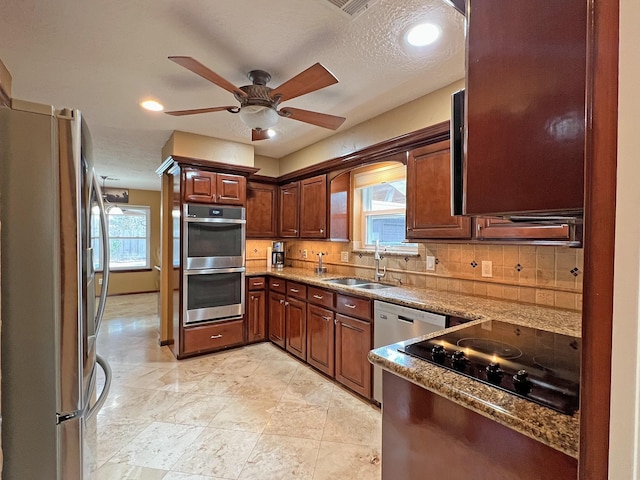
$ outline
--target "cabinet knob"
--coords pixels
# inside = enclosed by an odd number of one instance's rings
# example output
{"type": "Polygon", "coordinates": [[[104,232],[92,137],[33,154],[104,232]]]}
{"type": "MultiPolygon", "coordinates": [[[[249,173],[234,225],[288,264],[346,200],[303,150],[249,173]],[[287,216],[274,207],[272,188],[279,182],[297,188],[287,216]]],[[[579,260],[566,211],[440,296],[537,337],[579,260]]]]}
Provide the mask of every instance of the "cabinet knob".
{"type": "Polygon", "coordinates": [[[284,304],[286,302],[284,300],[280,299],[279,302],[280,304],[284,304]]]}
{"type": "Polygon", "coordinates": [[[285,307],[289,306],[290,305],[288,301],[285,301],[284,303],[285,307]]]}
{"type": "Polygon", "coordinates": [[[480,224],[478,224],[480,223],[476,224],[476,228],[477,232],[480,232],[481,228],[482,228],[480,224]]]}
{"type": "Polygon", "coordinates": [[[320,233],[323,234],[324,233],[324,229],[320,229],[320,233]]]}

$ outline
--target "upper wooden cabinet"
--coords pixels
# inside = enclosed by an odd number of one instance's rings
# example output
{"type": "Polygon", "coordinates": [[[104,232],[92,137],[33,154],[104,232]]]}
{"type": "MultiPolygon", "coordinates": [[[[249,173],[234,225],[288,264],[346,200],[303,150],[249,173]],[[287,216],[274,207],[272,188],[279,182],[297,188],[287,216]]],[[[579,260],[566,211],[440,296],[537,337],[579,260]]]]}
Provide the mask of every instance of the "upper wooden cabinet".
{"type": "Polygon", "coordinates": [[[198,203],[212,203],[238,205],[244,205],[246,200],[246,180],[243,176],[230,174],[218,173],[198,169],[184,168],[184,201],[198,203]]]}
{"type": "Polygon", "coordinates": [[[327,195],[326,174],[290,183],[279,187],[279,207],[278,236],[285,238],[327,238],[327,195]]]}
{"type": "Polygon", "coordinates": [[[299,236],[299,220],[298,211],[300,194],[299,193],[300,189],[299,182],[295,182],[279,187],[279,208],[278,231],[278,236],[287,238],[299,236]]]}
{"type": "Polygon", "coordinates": [[[443,238],[471,238],[471,219],[467,217],[455,217],[451,215],[451,179],[449,141],[443,141],[410,151],[407,164],[407,203],[406,222],[408,239],[443,238]]]}
{"type": "Polygon", "coordinates": [[[351,176],[349,170],[336,176],[329,181],[329,205],[328,217],[329,227],[328,238],[334,241],[350,241],[351,183],[351,176]]]}
{"type": "Polygon", "coordinates": [[[246,238],[275,238],[277,235],[277,203],[278,189],[277,185],[252,182],[248,182],[247,187],[246,217],[247,221],[246,226],[246,238]]]}
{"type": "Polygon", "coordinates": [[[306,179],[300,181],[300,206],[299,215],[300,237],[305,238],[326,238],[327,234],[327,190],[326,175],[321,175],[306,179]]]}
{"type": "MultiPolygon", "coordinates": [[[[465,202],[462,210],[469,215],[551,212],[577,212],[583,209],[585,136],[586,114],[585,101],[587,9],[589,3],[582,0],[551,2],[544,0],[469,0],[467,14],[466,103],[464,179],[465,202]]],[[[428,184],[429,180],[423,177],[420,181],[428,184]]]]}

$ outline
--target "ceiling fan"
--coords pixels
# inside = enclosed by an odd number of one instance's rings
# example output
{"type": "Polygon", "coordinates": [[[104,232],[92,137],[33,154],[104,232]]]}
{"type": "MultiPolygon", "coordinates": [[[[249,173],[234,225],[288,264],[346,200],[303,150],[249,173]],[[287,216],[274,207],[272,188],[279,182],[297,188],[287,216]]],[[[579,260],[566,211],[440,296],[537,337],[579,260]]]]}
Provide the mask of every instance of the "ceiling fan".
{"type": "Polygon", "coordinates": [[[274,89],[266,85],[272,77],[268,72],[261,70],[253,70],[248,73],[248,78],[252,81],[252,85],[237,87],[196,60],[191,57],[181,56],[170,56],[170,60],[228,91],[232,93],[241,106],[224,106],[164,112],[167,114],[177,116],[216,112],[225,110],[231,113],[239,113],[241,120],[252,129],[252,141],[263,140],[270,137],[267,130],[277,123],[279,116],[334,130],[340,127],[346,118],[306,110],[288,107],[277,109],[280,103],[291,99],[329,86],[338,82],[337,78],[318,62],[274,89]]]}

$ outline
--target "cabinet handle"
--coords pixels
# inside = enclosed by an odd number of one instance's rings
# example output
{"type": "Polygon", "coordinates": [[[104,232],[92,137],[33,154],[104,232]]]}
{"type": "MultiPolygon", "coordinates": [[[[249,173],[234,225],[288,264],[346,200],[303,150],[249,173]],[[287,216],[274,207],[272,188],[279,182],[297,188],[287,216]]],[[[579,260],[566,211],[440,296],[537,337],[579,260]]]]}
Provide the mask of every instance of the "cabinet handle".
{"type": "Polygon", "coordinates": [[[299,231],[294,229],[293,232],[295,234],[299,233],[297,232],[299,231]]]}
{"type": "Polygon", "coordinates": [[[280,299],[279,302],[280,304],[284,304],[286,302],[284,300],[280,299]]]}
{"type": "Polygon", "coordinates": [[[329,321],[332,319],[328,316],[322,316],[320,317],[327,321],[329,321]]]}
{"type": "Polygon", "coordinates": [[[284,303],[285,307],[288,307],[290,305],[288,301],[285,301],[284,303]]]}
{"type": "Polygon", "coordinates": [[[258,287],[263,285],[263,282],[254,282],[253,285],[254,287],[258,287]]]}
{"type": "Polygon", "coordinates": [[[356,307],[356,305],[352,305],[352,304],[345,303],[344,306],[351,309],[355,309],[356,307]]]}
{"type": "Polygon", "coordinates": [[[341,323],[341,326],[355,331],[361,331],[361,330],[357,328],[352,326],[345,323],[341,323]]]}
{"type": "Polygon", "coordinates": [[[478,222],[476,225],[477,232],[480,232],[481,228],[482,228],[480,224],[478,222]]]}
{"type": "Polygon", "coordinates": [[[315,294],[314,293],[313,298],[318,299],[320,299],[318,300],[325,298],[321,295],[317,295],[315,294]]]}
{"type": "Polygon", "coordinates": [[[322,235],[324,233],[324,229],[320,229],[319,233],[320,232],[322,235]]]}
{"type": "Polygon", "coordinates": [[[338,321],[336,317],[334,320],[334,325],[338,325],[337,324],[338,321]]]}
{"type": "Polygon", "coordinates": [[[294,288],[290,288],[290,291],[294,293],[299,293],[299,290],[294,288]]]}
{"type": "Polygon", "coordinates": [[[217,334],[219,335],[213,335],[209,338],[214,339],[222,338],[223,335],[221,334],[217,334]]]}
{"type": "Polygon", "coordinates": [[[278,287],[281,285],[278,283],[274,283],[276,282],[272,283],[272,286],[274,287],[278,287]]]}

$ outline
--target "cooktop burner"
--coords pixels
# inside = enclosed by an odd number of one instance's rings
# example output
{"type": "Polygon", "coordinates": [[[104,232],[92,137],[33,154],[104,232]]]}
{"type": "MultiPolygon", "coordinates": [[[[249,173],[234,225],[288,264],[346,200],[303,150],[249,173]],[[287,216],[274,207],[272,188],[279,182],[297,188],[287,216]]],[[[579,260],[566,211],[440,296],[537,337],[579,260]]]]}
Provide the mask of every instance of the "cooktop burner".
{"type": "Polygon", "coordinates": [[[563,413],[572,414],[579,409],[580,355],[581,339],[574,337],[497,321],[487,321],[482,323],[465,327],[430,339],[405,346],[403,352],[472,378],[563,413]]]}

